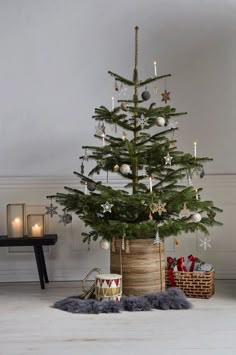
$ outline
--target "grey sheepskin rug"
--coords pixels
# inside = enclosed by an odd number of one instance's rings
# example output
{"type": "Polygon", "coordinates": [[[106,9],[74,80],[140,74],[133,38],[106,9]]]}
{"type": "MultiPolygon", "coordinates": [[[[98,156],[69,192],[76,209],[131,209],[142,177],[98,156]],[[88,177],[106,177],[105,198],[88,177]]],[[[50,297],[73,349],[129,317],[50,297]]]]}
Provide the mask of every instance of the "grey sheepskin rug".
{"type": "Polygon", "coordinates": [[[184,294],[181,289],[173,287],[164,292],[148,294],[144,296],[126,296],[122,297],[120,302],[112,301],[99,301],[92,299],[88,299],[86,300],[82,299],[78,296],[72,296],[58,301],[52,306],[55,308],[72,313],[94,314],[105,313],[118,313],[122,311],[128,311],[132,312],[137,311],[150,311],[151,309],[170,310],[190,309],[192,306],[190,302],[186,298],[184,294]]]}

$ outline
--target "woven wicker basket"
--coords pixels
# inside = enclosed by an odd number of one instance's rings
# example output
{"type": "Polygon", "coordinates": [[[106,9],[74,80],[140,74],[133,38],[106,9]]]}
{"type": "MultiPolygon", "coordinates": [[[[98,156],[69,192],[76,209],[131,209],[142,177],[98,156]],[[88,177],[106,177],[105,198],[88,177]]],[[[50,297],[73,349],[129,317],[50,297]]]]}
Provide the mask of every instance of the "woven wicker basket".
{"type": "MultiPolygon", "coordinates": [[[[209,299],[214,293],[214,270],[208,272],[188,272],[176,271],[173,273],[176,286],[182,289],[186,296],[192,298],[204,298],[209,299]]],[[[170,287],[172,286],[169,279],[169,275],[166,269],[166,287],[170,287]]]]}
{"type": "Polygon", "coordinates": [[[122,250],[122,241],[119,239],[115,239],[115,250],[111,251],[110,268],[112,273],[117,273],[122,275],[122,286],[124,295],[133,295],[137,296],[144,295],[148,293],[164,291],[165,289],[165,251],[163,243],[157,244],[153,244],[153,239],[138,239],[129,241],[129,252],[122,250]]]}

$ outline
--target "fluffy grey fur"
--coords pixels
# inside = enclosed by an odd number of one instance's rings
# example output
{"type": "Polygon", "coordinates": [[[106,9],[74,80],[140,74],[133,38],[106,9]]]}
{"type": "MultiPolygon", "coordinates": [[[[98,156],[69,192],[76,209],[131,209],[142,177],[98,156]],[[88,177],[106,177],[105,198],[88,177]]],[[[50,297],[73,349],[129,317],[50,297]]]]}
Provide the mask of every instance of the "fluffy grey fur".
{"type": "Polygon", "coordinates": [[[79,298],[79,296],[74,296],[66,298],[56,302],[53,306],[55,308],[72,313],[84,313],[88,314],[111,313],[118,313],[123,310],[124,311],[148,311],[152,309],[159,309],[163,310],[174,309],[188,309],[192,307],[191,303],[187,300],[184,294],[181,289],[175,288],[170,288],[165,292],[148,294],[144,296],[136,296],[122,297],[120,302],[110,301],[97,301],[93,299],[89,299],[85,300],[79,298]]]}
{"type": "Polygon", "coordinates": [[[145,297],[151,305],[152,308],[157,309],[167,310],[170,309],[188,309],[192,307],[191,303],[186,299],[182,290],[177,288],[172,287],[174,288],[169,288],[166,292],[150,294],[145,295],[145,297]]]}
{"type": "Polygon", "coordinates": [[[126,311],[148,311],[152,309],[151,305],[148,300],[148,299],[142,296],[129,296],[131,297],[126,297],[122,298],[121,302],[122,306],[122,309],[126,311]]]}

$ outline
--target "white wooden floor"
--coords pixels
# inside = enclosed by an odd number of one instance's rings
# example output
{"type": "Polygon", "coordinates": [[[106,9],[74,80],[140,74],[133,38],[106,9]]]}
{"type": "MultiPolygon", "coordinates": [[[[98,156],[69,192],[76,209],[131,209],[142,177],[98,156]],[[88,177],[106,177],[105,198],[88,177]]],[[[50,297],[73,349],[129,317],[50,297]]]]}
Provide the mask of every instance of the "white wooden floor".
{"type": "Polygon", "coordinates": [[[49,284],[46,290],[41,290],[38,283],[24,283],[0,284],[0,355],[57,355],[66,354],[70,355],[97,354],[107,355],[120,354],[132,354],[189,355],[209,354],[220,355],[236,355],[236,280],[216,281],[216,294],[210,300],[191,299],[194,309],[182,311],[164,311],[156,310],[148,312],[133,313],[125,312],[117,314],[84,315],[72,314],[54,309],[50,307],[55,301],[68,296],[80,294],[79,283],[64,282],[54,282],[49,284]]]}

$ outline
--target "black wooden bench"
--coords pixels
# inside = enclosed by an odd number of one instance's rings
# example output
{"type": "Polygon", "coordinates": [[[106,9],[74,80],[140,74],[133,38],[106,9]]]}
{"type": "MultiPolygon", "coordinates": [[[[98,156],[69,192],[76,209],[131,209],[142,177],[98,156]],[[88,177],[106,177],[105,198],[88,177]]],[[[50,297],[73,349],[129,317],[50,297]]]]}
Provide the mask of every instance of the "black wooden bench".
{"type": "Polygon", "coordinates": [[[10,238],[7,236],[0,236],[0,247],[17,247],[32,246],[34,250],[35,257],[39,276],[41,288],[45,290],[45,283],[49,283],[47,272],[44,255],[43,248],[43,246],[51,245],[55,245],[57,241],[57,235],[55,234],[48,234],[41,237],[31,237],[25,236],[21,238],[10,238]]]}

